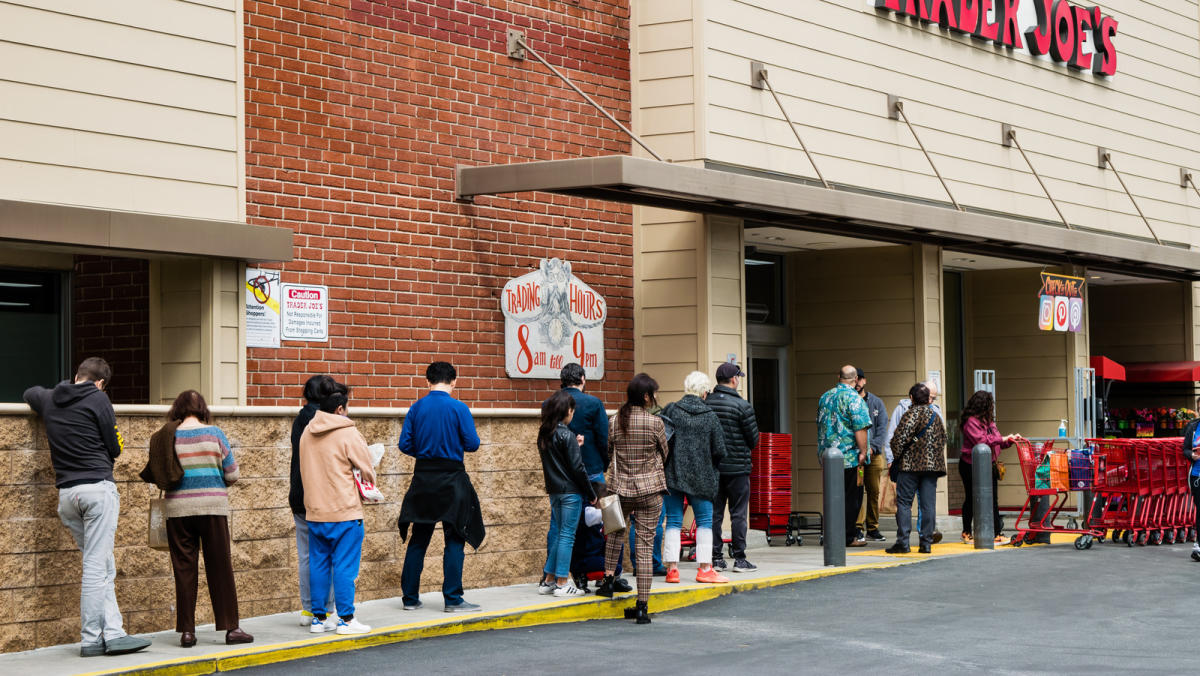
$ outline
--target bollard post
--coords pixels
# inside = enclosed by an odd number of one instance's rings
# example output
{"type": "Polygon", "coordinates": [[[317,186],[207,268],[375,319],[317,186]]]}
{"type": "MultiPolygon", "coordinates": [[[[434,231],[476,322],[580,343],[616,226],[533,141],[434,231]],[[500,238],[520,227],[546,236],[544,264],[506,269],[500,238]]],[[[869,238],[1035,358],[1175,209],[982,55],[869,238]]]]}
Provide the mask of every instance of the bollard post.
{"type": "Polygon", "coordinates": [[[972,472],[974,521],[973,526],[974,536],[974,549],[994,549],[995,526],[994,519],[992,487],[992,448],[985,444],[977,444],[972,451],[972,472]]]}
{"type": "Polygon", "coordinates": [[[844,481],[844,461],[842,453],[838,450],[831,448],[822,453],[823,489],[824,566],[846,566],[846,535],[844,481]]]}

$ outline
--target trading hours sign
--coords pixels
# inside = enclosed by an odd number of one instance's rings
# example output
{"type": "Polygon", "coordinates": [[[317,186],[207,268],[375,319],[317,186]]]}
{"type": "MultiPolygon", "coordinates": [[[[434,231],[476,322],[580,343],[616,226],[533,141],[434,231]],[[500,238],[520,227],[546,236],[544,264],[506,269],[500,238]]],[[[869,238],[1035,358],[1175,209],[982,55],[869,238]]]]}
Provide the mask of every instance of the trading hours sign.
{"type": "Polygon", "coordinates": [[[505,363],[507,375],[514,378],[558,378],[563,365],[574,361],[584,367],[587,379],[602,379],[604,370],[603,325],[607,317],[607,304],[599,294],[572,274],[570,264],[557,258],[542,259],[539,269],[506,282],[501,295],[501,308],[505,317],[505,363]]]}

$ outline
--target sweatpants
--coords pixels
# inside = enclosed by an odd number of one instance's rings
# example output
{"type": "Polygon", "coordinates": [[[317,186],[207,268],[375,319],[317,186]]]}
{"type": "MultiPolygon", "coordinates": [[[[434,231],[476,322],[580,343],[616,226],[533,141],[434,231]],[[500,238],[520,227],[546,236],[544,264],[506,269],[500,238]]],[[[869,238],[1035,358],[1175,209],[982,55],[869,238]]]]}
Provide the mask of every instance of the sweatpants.
{"type": "Polygon", "coordinates": [[[309,571],[313,614],[320,619],[327,614],[326,601],[333,586],[338,614],[342,619],[348,620],[354,616],[354,600],[361,559],[364,530],[362,520],[339,522],[321,522],[309,521],[309,571]]]}
{"type": "MultiPolygon", "coordinates": [[[[302,609],[311,613],[312,609],[309,565],[309,525],[303,515],[293,513],[297,553],[299,589],[302,609]]],[[[336,608],[332,585],[325,604],[327,609],[336,608]]]]}

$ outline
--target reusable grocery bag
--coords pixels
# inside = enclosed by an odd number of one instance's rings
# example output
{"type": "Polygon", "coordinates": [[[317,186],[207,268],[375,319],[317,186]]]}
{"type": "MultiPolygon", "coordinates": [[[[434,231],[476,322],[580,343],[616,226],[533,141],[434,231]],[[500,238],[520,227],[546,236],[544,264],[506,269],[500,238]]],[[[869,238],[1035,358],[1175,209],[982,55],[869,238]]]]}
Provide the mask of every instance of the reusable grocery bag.
{"type": "Polygon", "coordinates": [[[168,551],[169,549],[165,514],[164,513],[165,501],[160,490],[159,497],[150,499],[149,514],[148,518],[147,543],[150,548],[159,551],[168,551]]]}

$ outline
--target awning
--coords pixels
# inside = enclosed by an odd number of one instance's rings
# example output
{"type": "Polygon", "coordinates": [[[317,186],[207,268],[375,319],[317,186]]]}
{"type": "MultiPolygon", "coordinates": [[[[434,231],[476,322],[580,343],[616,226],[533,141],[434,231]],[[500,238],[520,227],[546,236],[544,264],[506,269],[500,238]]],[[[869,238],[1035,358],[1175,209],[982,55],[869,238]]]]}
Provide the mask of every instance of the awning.
{"type": "Polygon", "coordinates": [[[234,221],[195,219],[145,213],[116,211],[63,205],[0,199],[0,242],[52,249],[121,255],[138,254],[160,254],[215,257],[252,261],[292,261],[293,235],[291,228],[256,226],[234,221]]]}
{"type": "Polygon", "coordinates": [[[467,200],[483,195],[539,191],[691,212],[722,214],[808,230],[895,243],[928,242],[967,252],[1053,264],[1071,263],[1143,277],[1176,280],[1200,280],[1200,253],[1190,249],[1018,219],[956,210],[951,208],[705,168],[691,167],[626,156],[601,157],[456,168],[456,197],[467,200]]]}
{"type": "Polygon", "coordinates": [[[1090,367],[1095,370],[1096,378],[1121,381],[1126,380],[1126,370],[1124,366],[1104,356],[1090,356],[1090,367]]]}
{"type": "Polygon", "coordinates": [[[1176,362],[1147,362],[1126,364],[1125,369],[1128,382],[1146,382],[1155,383],[1200,381],[1200,361],[1178,361],[1176,362]]]}

